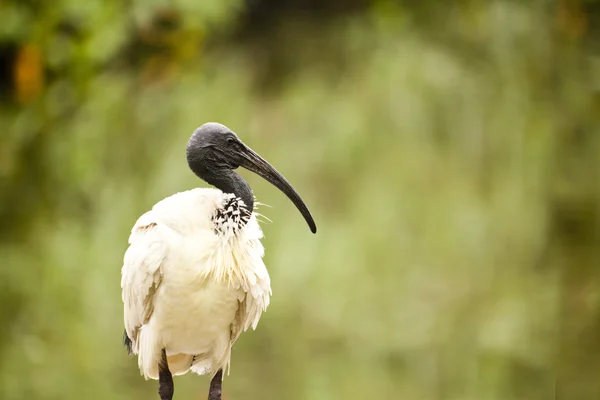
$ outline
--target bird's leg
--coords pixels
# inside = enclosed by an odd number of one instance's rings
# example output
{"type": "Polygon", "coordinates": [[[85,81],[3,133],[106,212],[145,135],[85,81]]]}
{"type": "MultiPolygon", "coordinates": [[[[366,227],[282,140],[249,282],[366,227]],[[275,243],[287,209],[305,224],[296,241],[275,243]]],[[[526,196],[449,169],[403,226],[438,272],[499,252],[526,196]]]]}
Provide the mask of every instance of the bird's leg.
{"type": "Polygon", "coordinates": [[[223,372],[222,369],[219,369],[211,381],[209,391],[208,400],[221,400],[222,386],[222,376],[223,372]]]}
{"type": "Polygon", "coordinates": [[[159,364],[159,386],[158,393],[160,396],[161,400],[172,400],[173,395],[174,391],[174,387],[172,375],[169,369],[167,360],[166,351],[165,349],[162,349],[162,358],[159,364]]]}

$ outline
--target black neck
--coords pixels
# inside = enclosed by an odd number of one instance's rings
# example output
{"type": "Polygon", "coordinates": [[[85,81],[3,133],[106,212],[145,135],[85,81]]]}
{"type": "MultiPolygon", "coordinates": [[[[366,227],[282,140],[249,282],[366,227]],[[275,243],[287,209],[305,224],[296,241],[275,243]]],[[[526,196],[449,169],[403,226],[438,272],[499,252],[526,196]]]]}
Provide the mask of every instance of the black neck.
{"type": "Polygon", "coordinates": [[[224,170],[210,171],[206,171],[200,176],[203,180],[219,189],[225,193],[231,193],[243,200],[249,213],[252,213],[253,209],[254,199],[251,188],[241,175],[234,171],[229,169],[222,169],[224,170]]]}

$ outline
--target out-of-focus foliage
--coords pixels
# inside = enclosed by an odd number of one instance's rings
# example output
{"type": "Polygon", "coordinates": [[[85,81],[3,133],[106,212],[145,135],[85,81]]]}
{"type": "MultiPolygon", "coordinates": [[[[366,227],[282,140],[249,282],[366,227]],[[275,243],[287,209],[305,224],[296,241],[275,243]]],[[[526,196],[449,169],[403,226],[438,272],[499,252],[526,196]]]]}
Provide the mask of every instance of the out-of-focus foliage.
{"type": "MultiPolygon", "coordinates": [[[[0,6],[0,302],[0,399],[155,399],[156,382],[145,382],[121,345],[120,267],[129,232],[136,218],[164,196],[202,184],[188,171],[184,156],[185,142],[195,127],[209,120],[225,123],[283,172],[306,199],[320,230],[314,237],[286,198],[259,178],[245,173],[259,200],[272,206],[261,211],[274,222],[264,225],[266,260],[272,276],[274,298],[257,331],[245,334],[234,347],[232,375],[224,381],[227,399],[600,399],[600,197],[600,82],[597,31],[598,1],[359,1],[345,2],[208,0],[56,1],[1,1],[0,6]]],[[[205,377],[176,377],[176,399],[204,398],[207,384],[205,377]]]]}

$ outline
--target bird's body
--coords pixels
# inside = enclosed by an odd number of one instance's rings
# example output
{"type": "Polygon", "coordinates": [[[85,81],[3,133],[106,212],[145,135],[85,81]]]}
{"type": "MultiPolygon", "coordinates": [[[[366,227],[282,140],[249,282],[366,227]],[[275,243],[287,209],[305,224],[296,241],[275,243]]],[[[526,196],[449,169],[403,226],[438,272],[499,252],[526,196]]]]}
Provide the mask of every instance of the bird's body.
{"type": "Polygon", "coordinates": [[[174,389],[172,375],[181,375],[191,370],[199,374],[212,374],[208,400],[220,400],[223,371],[228,372],[232,347],[242,332],[251,327],[255,329],[262,314],[269,304],[271,295],[270,278],[262,259],[264,250],[260,241],[262,234],[254,210],[254,197],[248,183],[234,170],[241,166],[256,173],[283,191],[304,216],[312,232],[316,232],[316,226],[306,206],[298,194],[280,173],[251,149],[241,142],[233,132],[221,124],[207,123],[197,129],[189,140],[186,154],[189,168],[199,177],[217,188],[200,188],[178,193],[162,200],[137,220],[131,232],[122,270],[122,297],[124,304],[125,343],[130,353],[137,354],[139,368],[144,377],[159,380],[159,393],[162,400],[172,400],[174,389]]]}
{"type": "Polygon", "coordinates": [[[213,374],[223,367],[226,371],[230,360],[231,347],[240,334],[251,326],[255,328],[263,311],[268,307],[271,293],[270,279],[262,258],[264,251],[260,241],[262,234],[254,212],[242,227],[234,215],[227,216],[227,209],[243,208],[242,201],[217,189],[199,188],[176,194],[161,201],[139,218],[132,230],[122,272],[123,299],[125,306],[125,324],[133,353],[138,355],[140,372],[147,378],[158,379],[158,366],[161,359],[161,349],[165,349],[170,370],[176,376],[191,370],[199,374],[213,374]]]}

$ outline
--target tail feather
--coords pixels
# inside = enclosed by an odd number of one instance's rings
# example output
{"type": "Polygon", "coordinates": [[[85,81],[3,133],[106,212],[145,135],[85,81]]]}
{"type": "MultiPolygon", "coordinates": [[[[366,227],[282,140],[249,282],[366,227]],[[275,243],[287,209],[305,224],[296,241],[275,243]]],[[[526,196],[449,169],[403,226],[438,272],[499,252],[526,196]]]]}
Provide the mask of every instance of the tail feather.
{"type": "Polygon", "coordinates": [[[130,356],[133,355],[132,342],[133,341],[129,338],[126,330],[124,330],[123,339],[123,343],[126,348],[128,353],[130,356]]]}
{"type": "Polygon", "coordinates": [[[230,333],[220,336],[214,344],[214,348],[208,353],[195,356],[191,368],[193,372],[199,375],[210,375],[211,379],[221,369],[223,369],[224,375],[229,373],[229,369],[231,353],[231,349],[233,344],[230,339],[230,333]]]}
{"type": "Polygon", "coordinates": [[[158,365],[162,356],[161,351],[161,347],[155,337],[153,332],[147,324],[140,329],[138,336],[138,364],[140,371],[144,376],[145,379],[158,379],[158,365]]]}
{"type": "Polygon", "coordinates": [[[191,371],[199,375],[205,375],[213,371],[213,364],[212,360],[209,356],[205,355],[196,355],[193,359],[191,368],[191,371]]]}

